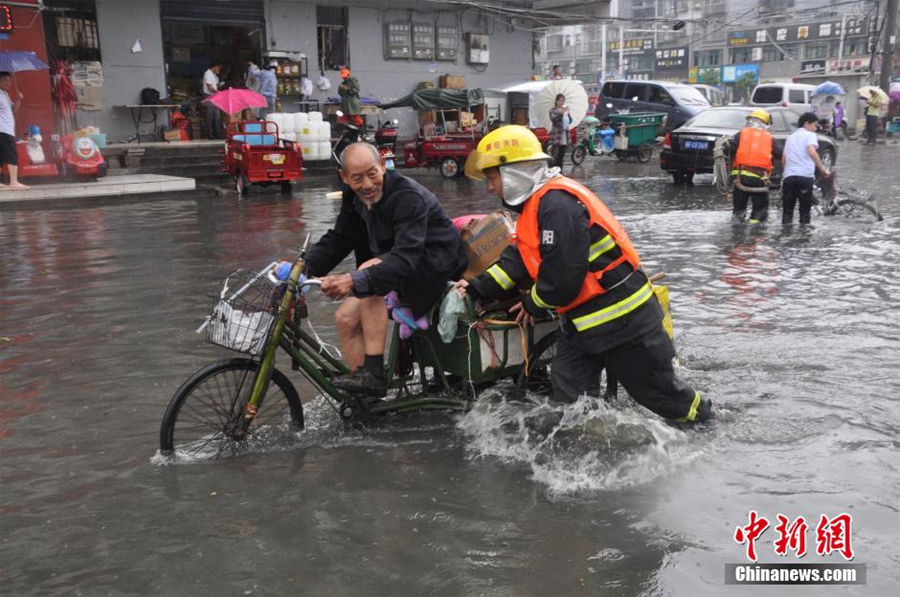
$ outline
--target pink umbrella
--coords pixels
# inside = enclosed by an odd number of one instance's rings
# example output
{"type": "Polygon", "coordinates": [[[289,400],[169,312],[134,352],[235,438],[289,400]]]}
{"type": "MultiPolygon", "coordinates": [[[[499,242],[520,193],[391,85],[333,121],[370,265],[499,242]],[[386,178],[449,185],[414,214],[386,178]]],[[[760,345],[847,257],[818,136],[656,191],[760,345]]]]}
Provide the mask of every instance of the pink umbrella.
{"type": "Polygon", "coordinates": [[[250,90],[244,89],[231,88],[214,94],[203,100],[204,103],[208,102],[213,104],[228,115],[234,115],[248,108],[266,107],[267,103],[265,97],[250,90]]]}

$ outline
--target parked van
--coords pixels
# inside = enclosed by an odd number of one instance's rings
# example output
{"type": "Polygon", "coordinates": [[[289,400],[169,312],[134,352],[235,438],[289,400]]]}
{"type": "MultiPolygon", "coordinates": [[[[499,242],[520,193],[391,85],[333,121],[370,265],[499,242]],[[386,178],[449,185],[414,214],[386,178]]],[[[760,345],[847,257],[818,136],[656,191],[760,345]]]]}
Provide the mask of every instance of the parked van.
{"type": "Polygon", "coordinates": [[[601,90],[595,116],[600,119],[611,113],[627,110],[638,112],[661,112],[667,114],[666,131],[675,129],[700,112],[711,106],[704,96],[690,85],[660,81],[629,81],[609,81],[604,84],[601,90]]]}
{"type": "Polygon", "coordinates": [[[810,97],[815,89],[814,85],[786,83],[758,84],[752,93],[749,105],[757,107],[787,107],[799,114],[812,111],[811,101],[810,97]]]}
{"type": "Polygon", "coordinates": [[[720,107],[726,105],[724,93],[722,90],[717,87],[704,84],[691,84],[690,86],[697,90],[705,97],[712,107],[720,107]]]}

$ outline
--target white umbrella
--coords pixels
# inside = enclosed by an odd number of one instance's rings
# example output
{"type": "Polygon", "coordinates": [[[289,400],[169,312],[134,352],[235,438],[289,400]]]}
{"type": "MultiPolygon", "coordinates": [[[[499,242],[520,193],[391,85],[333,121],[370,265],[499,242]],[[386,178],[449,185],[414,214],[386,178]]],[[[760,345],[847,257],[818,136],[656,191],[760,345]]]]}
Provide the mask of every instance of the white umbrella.
{"type": "Polygon", "coordinates": [[[588,97],[580,81],[562,79],[552,81],[539,92],[534,104],[534,115],[544,128],[550,129],[552,125],[549,115],[550,110],[555,106],[555,99],[558,94],[562,94],[566,97],[565,104],[572,120],[571,127],[577,126],[585,116],[588,108],[588,97]]]}
{"type": "Polygon", "coordinates": [[[864,99],[870,99],[873,95],[878,96],[881,104],[885,106],[888,102],[888,95],[881,89],[874,86],[864,86],[857,89],[857,94],[864,99]]]}

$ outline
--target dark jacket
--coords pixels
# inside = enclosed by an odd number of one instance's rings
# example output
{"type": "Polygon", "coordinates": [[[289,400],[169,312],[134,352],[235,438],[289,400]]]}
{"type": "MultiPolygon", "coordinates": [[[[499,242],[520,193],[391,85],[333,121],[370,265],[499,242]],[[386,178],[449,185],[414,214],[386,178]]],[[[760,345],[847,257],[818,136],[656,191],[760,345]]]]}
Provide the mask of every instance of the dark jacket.
{"type": "MultiPolygon", "coordinates": [[[[466,267],[466,261],[459,234],[435,195],[413,180],[395,171],[386,171],[382,197],[370,211],[348,186],[344,187],[341,208],[335,225],[308,251],[306,262],[308,272],[314,276],[326,275],[354,250],[357,266],[374,257],[382,258],[382,263],[353,274],[353,293],[358,297],[386,294],[395,289],[415,307],[418,302],[414,292],[418,287],[432,281],[442,289],[444,281],[456,279],[466,267]]],[[[422,288],[431,299],[434,290],[422,288]]]]}
{"type": "MultiPolygon", "coordinates": [[[[541,200],[538,217],[541,238],[554,239],[548,244],[540,244],[541,263],[536,282],[533,282],[516,248],[512,245],[504,251],[497,263],[510,279],[522,289],[530,288],[533,283],[537,283],[537,294],[546,303],[556,305],[568,305],[577,297],[589,266],[588,261],[589,247],[606,236],[607,232],[600,226],[590,227],[587,209],[569,193],[559,190],[551,190],[541,200]],[[553,231],[553,235],[544,235],[543,231],[553,231]]],[[[641,289],[648,279],[641,270],[632,272],[627,264],[609,271],[603,278],[603,285],[611,290],[590,300],[565,314],[563,332],[570,334],[579,333],[590,337],[600,351],[611,349],[656,330],[661,324],[663,313],[655,297],[628,314],[596,327],[580,332],[575,332],[570,320],[592,313],[623,300],[641,289]]],[[[504,291],[494,278],[487,272],[472,279],[469,288],[475,298],[493,298],[505,295],[504,291]]],[[[533,316],[547,315],[545,311],[536,305],[528,292],[523,297],[524,308],[533,316]]],[[[618,258],[621,254],[617,247],[609,255],[610,259],[618,258]]]]}

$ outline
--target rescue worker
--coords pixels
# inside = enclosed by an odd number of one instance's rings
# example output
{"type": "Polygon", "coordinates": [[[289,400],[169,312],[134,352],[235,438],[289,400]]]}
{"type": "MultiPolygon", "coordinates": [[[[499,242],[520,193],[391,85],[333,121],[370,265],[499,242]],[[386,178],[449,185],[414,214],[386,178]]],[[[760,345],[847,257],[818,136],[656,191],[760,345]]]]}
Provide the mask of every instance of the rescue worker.
{"type": "Polygon", "coordinates": [[[571,402],[595,388],[602,368],[618,380],[637,402],[666,419],[682,422],[699,422],[710,417],[711,402],[677,377],[673,367],[674,347],[662,324],[663,311],[641,266],[639,256],[618,220],[592,191],[549,167],[539,140],[528,128],[509,124],[486,135],[467,159],[465,173],[475,180],[487,180],[488,189],[497,196],[505,207],[520,214],[516,226],[516,245],[507,248],[496,263],[471,281],[459,280],[454,284],[460,294],[470,293],[475,299],[499,297],[516,286],[529,289],[512,309],[519,322],[532,323],[534,318],[556,312],[561,320],[557,351],[550,369],[554,400],[571,402]]]}
{"type": "Polygon", "coordinates": [[[781,147],[767,130],[771,122],[770,114],[764,110],[756,109],[746,117],[746,126],[734,136],[729,144],[729,155],[734,159],[731,174],[734,180],[733,199],[733,221],[742,222],[746,219],[746,210],[748,202],[752,203],[749,223],[754,224],[765,222],[768,216],[769,197],[768,193],[770,176],[773,169],[773,158],[781,158],[781,147]]]}
{"type": "Polygon", "coordinates": [[[384,351],[388,317],[384,296],[394,290],[410,309],[414,319],[421,317],[441,298],[449,281],[456,280],[468,264],[459,235],[435,195],[413,180],[394,170],[386,170],[378,150],[370,143],[358,142],[348,146],[339,156],[339,175],[344,184],[342,202],[335,225],[308,251],[306,258],[307,275],[323,276],[320,290],[330,298],[343,301],[334,316],[345,359],[353,372],[332,379],[332,384],[341,390],[378,398],[386,395],[384,351]],[[355,253],[358,271],[328,275],[351,251],[355,253]]]}

